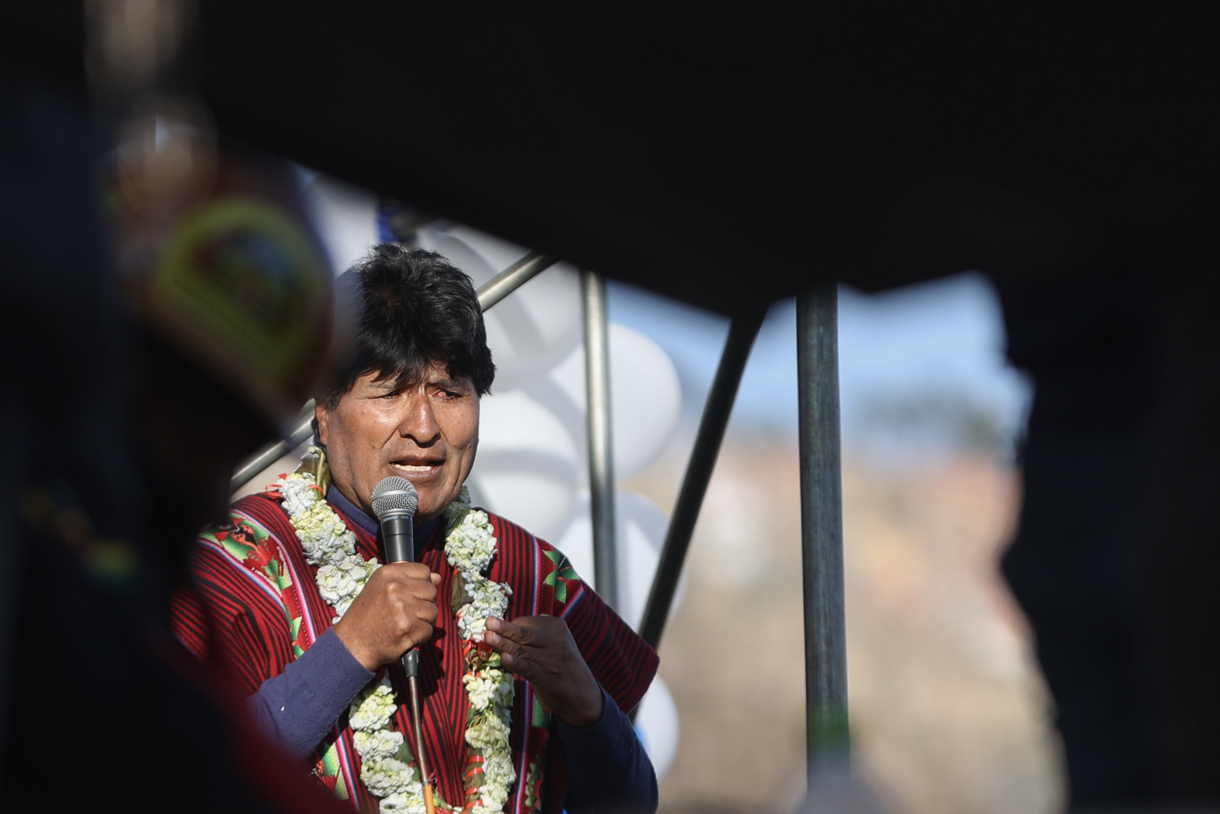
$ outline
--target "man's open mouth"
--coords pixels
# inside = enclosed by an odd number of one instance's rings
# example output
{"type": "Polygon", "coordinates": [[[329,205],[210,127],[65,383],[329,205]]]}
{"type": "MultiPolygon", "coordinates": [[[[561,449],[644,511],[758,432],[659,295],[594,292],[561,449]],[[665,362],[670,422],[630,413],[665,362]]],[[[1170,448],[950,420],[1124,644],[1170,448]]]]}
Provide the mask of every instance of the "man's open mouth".
{"type": "Polygon", "coordinates": [[[390,462],[393,467],[407,474],[426,474],[435,470],[441,465],[442,461],[435,461],[431,462],[390,462]]]}

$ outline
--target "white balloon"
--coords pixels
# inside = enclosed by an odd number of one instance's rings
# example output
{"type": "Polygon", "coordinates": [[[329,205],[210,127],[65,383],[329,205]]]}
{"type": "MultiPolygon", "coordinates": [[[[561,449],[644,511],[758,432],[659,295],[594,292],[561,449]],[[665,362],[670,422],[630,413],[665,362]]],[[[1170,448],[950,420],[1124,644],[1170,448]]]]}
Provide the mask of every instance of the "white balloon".
{"type": "MultiPolygon", "coordinates": [[[[497,368],[494,390],[500,392],[516,388],[542,375],[580,345],[582,320],[579,278],[575,270],[565,264],[556,264],[541,273],[494,306],[485,316],[488,339],[497,368]]],[[[466,227],[455,227],[447,231],[431,229],[425,243],[472,277],[476,288],[527,255],[527,250],[466,227]]]]}
{"type": "MultiPolygon", "coordinates": [[[[638,493],[619,490],[615,496],[615,509],[617,544],[616,556],[619,597],[616,610],[628,624],[639,629],[668,526],[668,519],[662,510],[649,500],[638,493]]],[[[555,543],[568,557],[578,574],[592,586],[596,583],[588,492],[583,492],[574,511],[575,518],[562,538],[555,543]]],[[[671,614],[678,608],[685,590],[685,572],[680,580],[670,610],[671,614]]]]}
{"type": "Polygon", "coordinates": [[[554,539],[565,531],[571,520],[576,500],[576,485],[588,476],[578,465],[577,438],[552,409],[521,389],[483,398],[480,405],[480,440],[475,464],[469,481],[472,492],[485,507],[519,524],[544,539],[554,539]]]}
{"type": "Polygon", "coordinates": [[[544,474],[499,469],[485,470],[467,480],[474,505],[483,507],[510,520],[543,539],[549,539],[547,529],[563,528],[570,525],[573,502],[570,486],[558,479],[544,474]]]}
{"type": "MultiPolygon", "coordinates": [[[[681,389],[678,374],[671,360],[657,344],[639,332],[611,322],[609,329],[614,476],[618,482],[640,473],[660,455],[677,427],[681,408],[681,389]]],[[[550,377],[582,409],[586,402],[586,366],[583,345],[574,351],[555,368],[550,377]]],[[[587,443],[581,446],[582,462],[587,449],[587,443]]]]}
{"type": "Polygon", "coordinates": [[[317,225],[322,240],[326,247],[336,274],[340,274],[361,258],[378,242],[377,199],[372,193],[323,175],[318,175],[305,187],[303,194],[317,225]]]}
{"type": "Polygon", "coordinates": [[[675,757],[680,737],[680,730],[678,714],[673,698],[663,680],[657,676],[641,702],[635,724],[636,731],[652,763],[658,782],[666,775],[675,757]]]}

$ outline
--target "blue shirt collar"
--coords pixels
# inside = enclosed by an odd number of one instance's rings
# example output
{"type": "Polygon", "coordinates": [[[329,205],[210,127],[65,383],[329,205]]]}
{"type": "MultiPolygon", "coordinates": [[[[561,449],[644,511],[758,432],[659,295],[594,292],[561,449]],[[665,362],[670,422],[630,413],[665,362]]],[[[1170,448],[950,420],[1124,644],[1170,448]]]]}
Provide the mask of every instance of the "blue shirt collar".
{"type": "MultiPolygon", "coordinates": [[[[332,484],[328,490],[326,499],[347,518],[375,537],[379,534],[380,524],[376,518],[366,513],[349,499],[332,484]]],[[[414,535],[417,545],[426,544],[431,538],[438,524],[439,517],[415,524],[414,535]]]]}

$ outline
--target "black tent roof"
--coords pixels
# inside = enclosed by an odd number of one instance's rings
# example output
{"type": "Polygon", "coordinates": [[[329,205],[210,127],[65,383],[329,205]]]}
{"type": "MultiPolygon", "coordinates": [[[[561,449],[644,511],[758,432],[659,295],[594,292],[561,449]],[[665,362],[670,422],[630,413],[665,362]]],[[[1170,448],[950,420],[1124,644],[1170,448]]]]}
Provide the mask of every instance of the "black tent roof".
{"type": "MultiPolygon", "coordinates": [[[[447,4],[285,4],[254,1],[200,4],[201,88],[224,133],[389,195],[628,281],[728,314],[746,302],[790,295],[816,280],[839,279],[872,289],[978,267],[1005,279],[1148,245],[1201,248],[1216,215],[1216,8],[1130,8],[985,11],[934,18],[925,10],[801,10],[739,5],[718,10],[605,7],[468,9],[447,4]]],[[[9,61],[38,63],[77,78],[81,27],[76,4],[32,3],[9,12],[9,61]]]]}

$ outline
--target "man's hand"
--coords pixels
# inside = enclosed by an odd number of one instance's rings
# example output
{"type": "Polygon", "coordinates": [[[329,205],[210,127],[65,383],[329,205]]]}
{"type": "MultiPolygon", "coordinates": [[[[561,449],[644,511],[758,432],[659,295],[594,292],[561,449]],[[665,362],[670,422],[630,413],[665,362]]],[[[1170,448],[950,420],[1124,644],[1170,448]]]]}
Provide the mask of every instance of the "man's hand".
{"type": "Polygon", "coordinates": [[[374,671],[383,665],[395,662],[410,649],[426,641],[431,637],[438,612],[436,598],[440,577],[422,563],[403,563],[385,564],[375,572],[335,627],[335,632],[351,654],[368,670],[374,671]]]}
{"type": "Polygon", "coordinates": [[[558,716],[567,725],[577,727],[591,726],[601,720],[603,703],[602,690],[581,655],[565,622],[556,616],[518,617],[513,624],[494,617],[488,618],[485,642],[501,655],[503,667],[530,683],[545,708],[558,716]]]}

